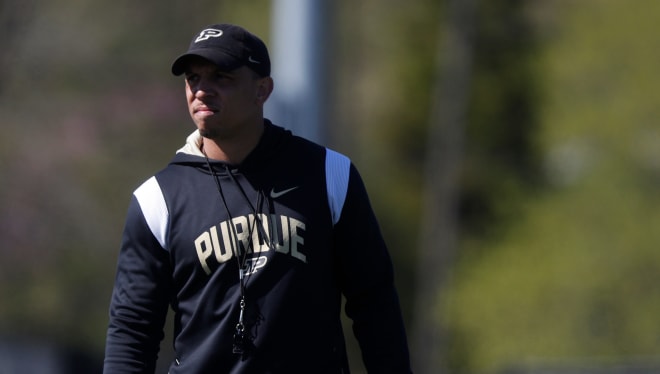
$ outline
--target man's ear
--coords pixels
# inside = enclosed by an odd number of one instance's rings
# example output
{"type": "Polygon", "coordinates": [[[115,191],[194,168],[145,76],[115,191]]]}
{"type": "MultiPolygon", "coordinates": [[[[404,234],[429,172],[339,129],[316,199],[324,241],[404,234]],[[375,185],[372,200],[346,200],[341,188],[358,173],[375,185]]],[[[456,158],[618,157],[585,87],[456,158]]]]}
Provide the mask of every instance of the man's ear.
{"type": "Polygon", "coordinates": [[[273,81],[271,77],[264,77],[259,79],[259,82],[257,88],[257,93],[256,98],[258,103],[262,104],[266,102],[273,90],[274,86],[273,81]]]}

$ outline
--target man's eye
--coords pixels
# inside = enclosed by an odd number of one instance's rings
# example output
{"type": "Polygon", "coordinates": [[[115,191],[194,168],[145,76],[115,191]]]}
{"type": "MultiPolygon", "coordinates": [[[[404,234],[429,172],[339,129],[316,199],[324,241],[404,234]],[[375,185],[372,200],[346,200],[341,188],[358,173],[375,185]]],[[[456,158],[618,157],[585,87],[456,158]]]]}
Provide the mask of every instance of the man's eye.
{"type": "Polygon", "coordinates": [[[220,72],[216,74],[216,79],[221,80],[230,80],[231,78],[232,77],[228,74],[223,72],[220,72]]]}

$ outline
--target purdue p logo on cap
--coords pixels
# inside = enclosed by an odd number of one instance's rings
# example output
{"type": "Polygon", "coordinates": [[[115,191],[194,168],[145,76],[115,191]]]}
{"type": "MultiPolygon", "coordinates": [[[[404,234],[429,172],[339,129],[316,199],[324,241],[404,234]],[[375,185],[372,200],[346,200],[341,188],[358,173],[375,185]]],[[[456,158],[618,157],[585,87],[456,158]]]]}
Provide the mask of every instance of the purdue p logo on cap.
{"type": "Polygon", "coordinates": [[[201,31],[199,35],[195,40],[195,43],[205,40],[206,40],[212,37],[219,37],[223,34],[223,30],[213,29],[206,29],[202,31],[201,31]]]}

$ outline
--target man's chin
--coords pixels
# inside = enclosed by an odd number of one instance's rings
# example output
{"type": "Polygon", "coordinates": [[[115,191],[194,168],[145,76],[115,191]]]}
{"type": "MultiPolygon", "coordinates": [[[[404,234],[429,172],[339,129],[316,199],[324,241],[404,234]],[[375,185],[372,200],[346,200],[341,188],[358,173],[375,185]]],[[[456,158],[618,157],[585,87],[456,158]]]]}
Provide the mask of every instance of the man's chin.
{"type": "Polygon", "coordinates": [[[210,139],[214,139],[218,137],[218,132],[212,129],[200,128],[199,131],[200,135],[205,138],[210,139]]]}

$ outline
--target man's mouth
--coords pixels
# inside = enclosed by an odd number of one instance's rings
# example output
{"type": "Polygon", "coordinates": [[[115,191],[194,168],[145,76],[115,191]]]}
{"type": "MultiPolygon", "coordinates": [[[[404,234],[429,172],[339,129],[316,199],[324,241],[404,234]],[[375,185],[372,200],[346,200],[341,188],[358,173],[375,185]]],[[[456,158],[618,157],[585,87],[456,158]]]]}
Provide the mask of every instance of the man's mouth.
{"type": "Polygon", "coordinates": [[[195,108],[195,113],[204,114],[212,114],[217,112],[217,109],[206,106],[199,106],[195,108]]]}

